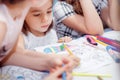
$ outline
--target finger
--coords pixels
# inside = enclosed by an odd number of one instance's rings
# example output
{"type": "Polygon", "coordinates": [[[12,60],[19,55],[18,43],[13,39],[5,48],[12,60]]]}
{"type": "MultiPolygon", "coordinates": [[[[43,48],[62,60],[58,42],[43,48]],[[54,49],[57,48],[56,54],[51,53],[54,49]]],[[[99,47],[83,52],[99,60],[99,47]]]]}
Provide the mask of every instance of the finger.
{"type": "Polygon", "coordinates": [[[69,40],[69,39],[66,35],[65,38],[65,40],[63,41],[68,42],[69,40]]]}
{"type": "Polygon", "coordinates": [[[73,39],[70,37],[66,36],[65,41],[67,42],[69,42],[73,39]]]}
{"type": "Polygon", "coordinates": [[[77,67],[80,63],[80,59],[79,58],[75,56],[71,56],[71,58],[73,61],[73,63],[72,68],[73,68],[77,67]]]}
{"type": "Polygon", "coordinates": [[[49,62],[49,67],[48,65],[49,69],[55,69],[57,67],[62,66],[63,62],[62,59],[57,56],[53,57],[52,58],[49,62]]]}
{"type": "Polygon", "coordinates": [[[71,56],[70,54],[70,56],[74,61],[79,63],[80,62],[80,58],[73,55],[71,56]]]}
{"type": "Polygon", "coordinates": [[[57,77],[61,75],[62,75],[62,73],[66,71],[66,66],[62,67],[54,72],[53,74],[52,72],[52,75],[57,77]]]}
{"type": "Polygon", "coordinates": [[[62,66],[63,62],[61,55],[57,55],[55,54],[52,56],[54,56],[52,60],[53,60],[53,64],[55,67],[58,66],[62,66]]]}
{"type": "Polygon", "coordinates": [[[64,42],[63,38],[60,38],[58,41],[59,43],[64,42]]]}
{"type": "Polygon", "coordinates": [[[71,60],[69,56],[65,56],[67,57],[63,57],[63,63],[69,66],[69,67],[73,65],[73,63],[72,58],[71,60]]]}

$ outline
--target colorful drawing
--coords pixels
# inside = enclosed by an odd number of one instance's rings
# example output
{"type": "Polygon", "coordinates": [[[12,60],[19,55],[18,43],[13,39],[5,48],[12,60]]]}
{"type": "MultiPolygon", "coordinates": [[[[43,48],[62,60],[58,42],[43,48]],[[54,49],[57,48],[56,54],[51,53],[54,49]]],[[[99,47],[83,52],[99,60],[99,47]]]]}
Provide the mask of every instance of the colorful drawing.
{"type": "Polygon", "coordinates": [[[62,45],[58,46],[53,46],[45,48],[44,51],[46,53],[52,53],[53,51],[52,51],[53,49],[56,54],[57,53],[65,50],[64,47],[63,43],[62,45]]]}
{"type": "Polygon", "coordinates": [[[49,48],[45,48],[44,51],[46,53],[52,53],[51,49],[49,48]]]}

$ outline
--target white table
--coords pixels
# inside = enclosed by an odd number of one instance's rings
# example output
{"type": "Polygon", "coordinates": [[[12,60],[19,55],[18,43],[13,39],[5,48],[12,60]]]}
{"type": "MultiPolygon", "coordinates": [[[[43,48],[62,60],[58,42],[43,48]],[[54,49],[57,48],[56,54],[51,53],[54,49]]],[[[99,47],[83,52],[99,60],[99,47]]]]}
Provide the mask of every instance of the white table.
{"type": "MultiPolygon", "coordinates": [[[[101,78],[104,80],[120,80],[120,63],[118,64],[117,62],[116,64],[114,60],[110,65],[107,65],[97,70],[92,72],[93,73],[102,73],[100,74],[104,73],[102,74],[106,73],[104,74],[108,73],[112,75],[112,77],[110,78],[101,78]]],[[[113,39],[120,41],[120,31],[108,31],[110,32],[106,32],[102,35],[105,37],[113,39]]],[[[96,77],[74,77],[74,80],[98,80],[98,78],[96,77]]],[[[90,73],[91,73],[91,72],[90,71],[90,73]]]]}
{"type": "MultiPolygon", "coordinates": [[[[100,74],[104,73],[102,74],[107,73],[108,73],[112,75],[112,77],[110,78],[101,78],[104,80],[120,80],[120,64],[118,64],[113,61],[114,62],[109,65],[107,65],[103,67],[102,68],[92,72],[93,73],[102,73],[100,74]]],[[[73,80],[100,80],[96,77],[74,77],[73,80]]]]}

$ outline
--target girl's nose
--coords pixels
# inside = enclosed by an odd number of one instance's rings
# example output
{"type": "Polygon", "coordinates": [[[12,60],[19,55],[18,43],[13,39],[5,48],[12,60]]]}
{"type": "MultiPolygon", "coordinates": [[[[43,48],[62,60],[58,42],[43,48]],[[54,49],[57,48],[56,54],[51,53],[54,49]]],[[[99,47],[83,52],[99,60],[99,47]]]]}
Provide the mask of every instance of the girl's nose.
{"type": "Polygon", "coordinates": [[[48,20],[48,16],[46,15],[44,15],[41,21],[42,22],[47,22],[48,20]]]}

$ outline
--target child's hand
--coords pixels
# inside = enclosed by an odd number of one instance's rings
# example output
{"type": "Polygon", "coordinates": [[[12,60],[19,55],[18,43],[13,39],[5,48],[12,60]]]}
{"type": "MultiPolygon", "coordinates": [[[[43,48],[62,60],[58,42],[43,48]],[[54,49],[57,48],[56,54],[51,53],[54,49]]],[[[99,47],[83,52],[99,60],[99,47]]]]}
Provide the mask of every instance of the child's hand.
{"type": "Polygon", "coordinates": [[[50,64],[48,64],[49,68],[49,70],[56,70],[56,68],[61,67],[62,67],[63,64],[68,65],[69,65],[69,69],[68,67],[69,71],[72,71],[72,69],[79,65],[80,61],[81,60],[77,57],[73,55],[58,55],[54,54],[54,56],[52,53],[51,61],[50,59],[48,63],[50,64]]]}
{"type": "Polygon", "coordinates": [[[49,74],[48,77],[47,77],[43,80],[62,80],[62,73],[65,72],[67,73],[66,78],[66,80],[72,80],[72,76],[70,72],[67,71],[69,70],[67,70],[69,66],[65,65],[65,66],[55,70],[55,71],[49,74]]]}
{"type": "Polygon", "coordinates": [[[63,66],[65,67],[61,66],[56,66],[56,67],[51,69],[50,72],[50,76],[49,74],[47,78],[44,79],[47,80],[62,80],[62,77],[61,76],[63,72],[66,72],[67,74],[66,78],[67,76],[67,80],[72,80],[72,74],[71,76],[72,69],[79,65],[80,59],[77,57],[73,55],[72,56],[70,55],[65,55],[63,56],[59,55],[59,59],[63,58],[63,61],[65,65],[63,66]]]}
{"type": "Polygon", "coordinates": [[[78,66],[79,64],[80,66],[80,58],[76,57],[78,56],[70,55],[70,57],[74,62],[72,67],[74,68],[78,66]]]}
{"type": "Polygon", "coordinates": [[[52,54],[49,55],[47,54],[48,55],[47,60],[45,63],[44,69],[45,67],[47,70],[56,69],[58,67],[62,67],[63,63],[64,64],[69,66],[69,70],[70,70],[74,69],[70,67],[74,65],[74,63],[73,59],[70,59],[72,58],[67,55],[64,55],[52,54]]]}
{"type": "Polygon", "coordinates": [[[68,42],[72,41],[72,38],[67,36],[61,38],[57,41],[60,43],[64,42],[68,42]]]}

